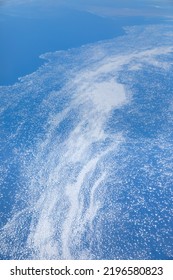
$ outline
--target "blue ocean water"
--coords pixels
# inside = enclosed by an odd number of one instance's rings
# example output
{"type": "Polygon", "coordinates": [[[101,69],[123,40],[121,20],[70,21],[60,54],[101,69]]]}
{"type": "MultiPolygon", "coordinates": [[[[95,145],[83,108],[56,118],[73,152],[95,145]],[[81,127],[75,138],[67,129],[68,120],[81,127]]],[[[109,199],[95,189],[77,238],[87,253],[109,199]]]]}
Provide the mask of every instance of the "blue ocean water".
{"type": "MultiPolygon", "coordinates": [[[[1,40],[0,49],[0,85],[11,85],[16,82],[18,78],[31,73],[45,62],[39,59],[40,54],[51,51],[65,50],[101,40],[110,39],[124,34],[123,26],[135,25],[161,23],[162,19],[161,15],[156,17],[157,16],[137,15],[133,16],[129,15],[117,15],[112,18],[98,15],[81,9],[77,10],[73,7],[58,5],[54,8],[54,1],[48,5],[46,1],[38,2],[40,1],[30,2],[25,1],[20,5],[9,5],[4,3],[0,4],[0,14],[1,18],[0,33],[1,40]]],[[[130,4],[130,7],[134,8],[134,7],[143,9],[143,3],[137,3],[130,4]]],[[[123,6],[120,0],[120,7],[124,7],[123,6]]],[[[111,2],[110,0],[109,6],[111,7],[111,2]]],[[[116,6],[114,2],[112,6],[116,6]]],[[[116,5],[118,8],[118,3],[116,5]]]]}

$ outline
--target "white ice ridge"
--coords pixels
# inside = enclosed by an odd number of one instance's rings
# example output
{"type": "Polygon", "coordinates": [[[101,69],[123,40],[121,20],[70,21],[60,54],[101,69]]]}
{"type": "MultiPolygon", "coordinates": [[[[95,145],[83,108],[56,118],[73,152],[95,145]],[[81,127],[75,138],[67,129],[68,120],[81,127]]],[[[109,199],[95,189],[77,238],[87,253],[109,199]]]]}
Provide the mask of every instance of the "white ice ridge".
{"type": "MultiPolygon", "coordinates": [[[[103,206],[103,194],[110,176],[111,167],[116,171],[117,162],[112,163],[109,159],[112,154],[118,154],[120,146],[125,142],[124,130],[112,135],[105,128],[106,121],[114,109],[123,107],[129,103],[133,95],[126,86],[119,81],[119,74],[125,67],[127,71],[137,70],[143,67],[144,63],[159,67],[163,67],[163,62],[158,61],[157,57],[171,53],[173,48],[168,46],[162,47],[147,46],[138,48],[137,42],[132,49],[125,51],[127,42],[125,38],[119,47],[119,51],[113,52],[117,47],[116,41],[107,45],[100,43],[85,48],[80,48],[79,52],[68,54],[75,63],[67,65],[66,69],[63,74],[65,82],[61,86],[59,90],[52,92],[51,84],[47,90],[48,94],[43,96],[42,104],[37,109],[44,115],[44,109],[51,108],[48,119],[42,125],[47,128],[44,139],[38,141],[37,145],[33,147],[33,158],[25,164],[22,170],[26,177],[28,184],[27,196],[20,199],[26,200],[28,209],[30,209],[31,221],[27,230],[27,240],[22,253],[30,252],[29,258],[48,259],[66,259],[89,258],[93,257],[90,249],[83,245],[83,239],[89,230],[92,234],[92,239],[97,240],[98,236],[95,236],[95,224],[100,211],[103,206]],[[62,110],[56,105],[63,95],[69,97],[62,110]]],[[[56,81],[60,75],[59,64],[52,59],[40,70],[30,77],[31,80],[35,79],[35,83],[39,85],[49,76],[56,81]]],[[[12,228],[9,238],[14,237],[19,234],[19,217],[16,213],[3,230],[8,239],[8,228],[12,228]]],[[[26,156],[23,161],[28,161],[26,156]]],[[[16,242],[16,246],[21,246],[16,242]]]]}
{"type": "Polygon", "coordinates": [[[42,156],[49,145],[53,148],[46,155],[46,167],[48,175],[46,179],[46,196],[43,192],[34,207],[38,209],[38,220],[37,224],[31,226],[32,230],[27,241],[32,243],[41,259],[47,258],[50,259],[56,258],[69,259],[78,258],[89,254],[83,250],[76,253],[74,250],[75,246],[79,246],[80,241],[88,225],[92,230],[92,224],[102,204],[97,197],[97,190],[105,181],[108,175],[107,166],[103,164],[104,158],[117,149],[119,144],[123,142],[123,135],[115,135],[113,140],[104,130],[104,126],[107,118],[112,109],[121,106],[127,102],[126,90],[123,85],[116,81],[117,63],[106,71],[103,67],[106,61],[102,61],[101,65],[93,64],[77,73],[75,79],[68,82],[67,88],[73,97],[67,108],[60,113],[52,115],[49,129],[45,143],[40,143],[39,147],[43,147],[39,153],[37,165],[44,160],[42,156]],[[62,143],[58,143],[58,138],[54,133],[61,123],[70,115],[72,111],[81,116],[68,136],[62,143]],[[90,149],[97,143],[102,143],[103,147],[93,154],[90,149]],[[60,246],[58,247],[55,237],[58,224],[60,233],[56,238],[59,240],[60,246]],[[88,205],[85,210],[85,193],[88,192],[88,205]],[[72,174],[68,175],[66,171],[72,165],[72,174]],[[109,145],[103,144],[107,138],[111,139],[109,145]],[[57,157],[58,163],[52,164],[57,157]],[[79,164],[79,170],[74,171],[79,164]],[[113,78],[111,72],[115,70],[113,78]],[[102,76],[106,74],[106,79],[102,76]],[[58,210],[61,215],[59,218],[58,210]]]}

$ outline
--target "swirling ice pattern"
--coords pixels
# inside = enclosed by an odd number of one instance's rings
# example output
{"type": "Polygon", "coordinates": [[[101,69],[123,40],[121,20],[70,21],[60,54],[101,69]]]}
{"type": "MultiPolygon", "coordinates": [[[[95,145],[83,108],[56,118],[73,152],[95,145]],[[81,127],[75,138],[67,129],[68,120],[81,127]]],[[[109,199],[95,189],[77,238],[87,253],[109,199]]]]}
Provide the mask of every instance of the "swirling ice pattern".
{"type": "MultiPolygon", "coordinates": [[[[16,174],[13,179],[14,202],[9,215],[1,229],[1,246],[2,258],[56,259],[145,258],[149,259],[153,257],[152,252],[160,252],[160,242],[162,242],[162,254],[169,258],[172,254],[170,243],[170,232],[169,228],[163,235],[162,231],[170,225],[170,187],[172,178],[169,172],[170,168],[170,155],[168,149],[172,144],[171,136],[165,143],[165,137],[168,133],[172,119],[168,113],[169,124],[162,130],[162,135],[158,139],[157,130],[153,128],[154,137],[140,134],[140,131],[134,132],[142,113],[138,96],[142,94],[135,87],[136,79],[140,78],[141,73],[151,68],[153,75],[170,73],[170,55],[173,49],[170,38],[169,27],[154,27],[146,28],[131,28],[125,36],[115,40],[84,46],[77,50],[48,54],[41,56],[49,61],[36,72],[19,80],[20,82],[11,87],[2,87],[4,127],[11,121],[12,125],[9,130],[4,132],[4,148],[7,159],[3,163],[3,179],[7,189],[9,184],[7,178],[12,171],[16,174]],[[155,206],[150,207],[150,198],[157,201],[155,206]],[[160,149],[157,153],[157,163],[149,162],[155,159],[155,150],[160,149]],[[162,230],[157,226],[162,222],[162,230]],[[152,247],[153,237],[153,235],[156,239],[152,247]],[[153,32],[153,38],[147,36],[153,32]],[[163,179],[168,181],[163,186],[163,179]],[[161,239],[167,238],[168,243],[161,239]],[[131,116],[130,123],[127,116],[131,116]],[[162,195],[163,201],[159,202],[162,195]],[[158,192],[154,192],[157,186],[158,192]],[[151,223],[155,218],[155,224],[151,223]]],[[[146,117],[148,113],[144,113],[139,125],[145,126],[146,117]]],[[[141,87],[147,92],[148,86],[141,80],[141,87]]],[[[153,91],[149,98],[153,98],[157,92],[153,91]]],[[[169,103],[171,98],[167,91],[167,96],[169,103]]],[[[162,111],[167,107],[166,102],[162,111]]]]}

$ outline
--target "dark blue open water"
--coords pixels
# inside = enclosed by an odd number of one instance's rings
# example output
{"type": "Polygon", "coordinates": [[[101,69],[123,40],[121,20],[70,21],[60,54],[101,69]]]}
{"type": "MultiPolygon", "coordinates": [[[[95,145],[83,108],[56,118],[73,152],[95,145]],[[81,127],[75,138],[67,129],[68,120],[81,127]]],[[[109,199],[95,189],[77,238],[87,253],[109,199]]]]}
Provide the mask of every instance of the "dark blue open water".
{"type": "Polygon", "coordinates": [[[78,11],[74,9],[60,6],[57,6],[53,12],[51,7],[47,11],[46,4],[43,2],[41,11],[34,6],[26,5],[20,7],[14,8],[2,5],[0,9],[1,24],[0,25],[0,36],[1,40],[0,49],[0,85],[9,85],[15,83],[19,77],[32,73],[44,62],[38,58],[41,54],[58,50],[66,50],[70,48],[74,48],[89,43],[93,43],[101,40],[110,39],[121,35],[124,33],[123,28],[124,26],[154,23],[160,23],[161,18],[156,17],[138,16],[116,16],[110,19],[105,17],[101,17],[84,11],[78,11]]]}

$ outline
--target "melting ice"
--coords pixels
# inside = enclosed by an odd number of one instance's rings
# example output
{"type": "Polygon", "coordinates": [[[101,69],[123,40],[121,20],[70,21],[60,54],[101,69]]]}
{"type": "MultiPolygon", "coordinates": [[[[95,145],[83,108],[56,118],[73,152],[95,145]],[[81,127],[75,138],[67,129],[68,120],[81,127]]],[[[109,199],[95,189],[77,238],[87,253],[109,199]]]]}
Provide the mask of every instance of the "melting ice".
{"type": "Polygon", "coordinates": [[[171,27],[152,26],[146,28],[142,27],[127,29],[127,34],[117,39],[86,46],[64,52],[63,51],[41,55],[47,62],[34,73],[22,78],[13,86],[0,88],[2,98],[3,142],[2,184],[6,201],[11,200],[11,204],[4,206],[8,213],[7,217],[3,214],[3,223],[0,234],[1,258],[24,259],[137,259],[145,258],[149,259],[160,255],[168,258],[172,257],[170,219],[170,196],[172,177],[170,172],[172,139],[169,133],[172,120],[169,106],[172,96],[163,78],[170,82],[172,43],[167,33],[171,27]],[[157,127],[159,116],[164,123],[157,127]],[[161,92],[165,92],[163,102],[161,92]]]}

